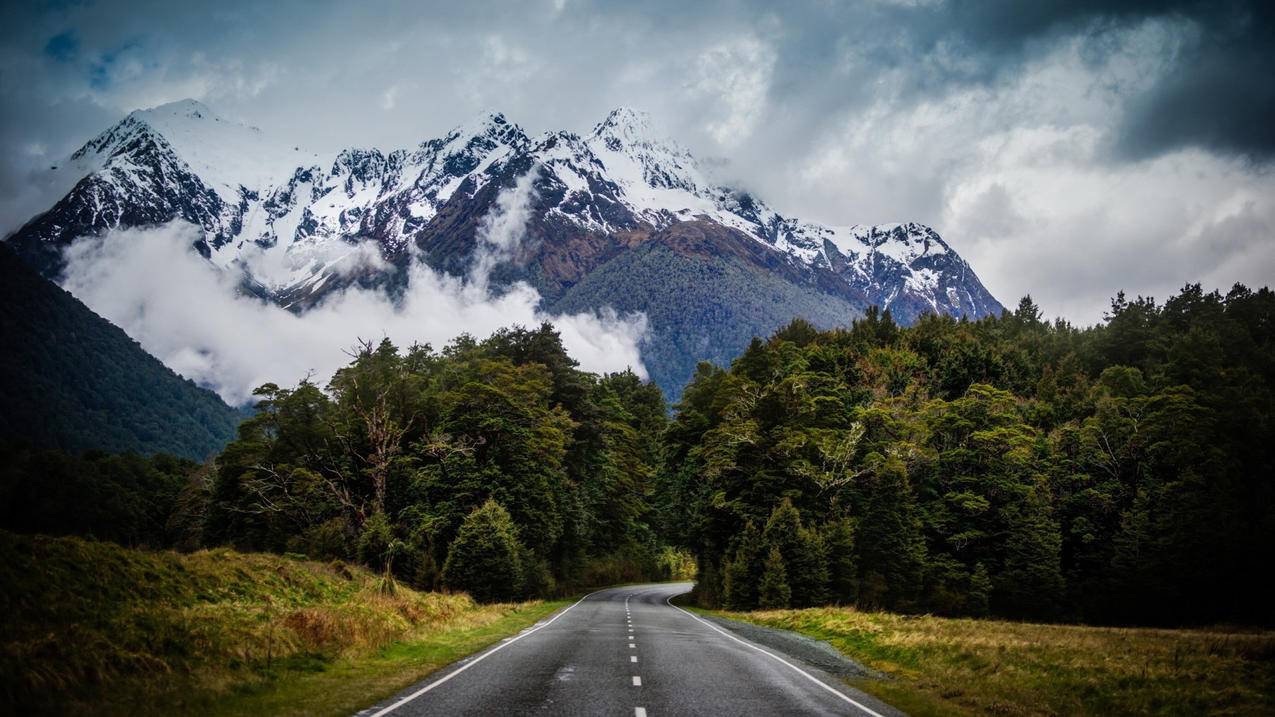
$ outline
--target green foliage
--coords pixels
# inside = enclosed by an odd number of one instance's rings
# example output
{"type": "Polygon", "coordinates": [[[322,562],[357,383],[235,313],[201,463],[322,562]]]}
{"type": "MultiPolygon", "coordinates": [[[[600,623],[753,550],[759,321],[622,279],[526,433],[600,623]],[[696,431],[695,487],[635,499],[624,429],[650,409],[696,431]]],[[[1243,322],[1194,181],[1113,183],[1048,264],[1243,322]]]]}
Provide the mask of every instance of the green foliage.
{"type": "Polygon", "coordinates": [[[858,572],[854,528],[852,521],[847,518],[831,521],[826,530],[823,540],[827,555],[828,585],[828,600],[834,604],[853,604],[858,598],[858,572]]]}
{"type": "Polygon", "coordinates": [[[520,578],[528,594],[550,594],[603,581],[649,579],[659,574],[654,494],[663,459],[662,436],[668,417],[659,389],[629,372],[600,376],[578,370],[551,325],[506,329],[481,342],[464,335],[440,351],[418,345],[401,352],[388,341],[360,346],[351,363],[334,374],[325,391],[307,380],[290,389],[268,384],[257,389],[257,413],[241,425],[238,438],[217,459],[205,529],[205,540],[256,550],[288,550],[327,556],[340,544],[333,538],[346,535],[345,555],[423,589],[439,584],[441,568],[468,515],[493,500],[506,508],[519,543],[520,578]]]}
{"type": "Polygon", "coordinates": [[[748,586],[760,579],[765,554],[773,545],[783,555],[794,606],[851,601],[866,607],[956,615],[996,614],[1020,618],[1172,623],[1224,621],[1268,622],[1275,595],[1275,485],[1265,478],[1274,472],[1275,358],[1275,293],[1238,286],[1225,296],[1190,286],[1161,306],[1149,299],[1116,297],[1106,323],[1083,331],[1061,321],[1047,324],[1029,297],[1012,314],[971,322],[927,315],[903,329],[885,312],[870,311],[848,330],[820,332],[801,321],[749,345],[727,371],[702,366],[688,387],[666,434],[666,471],[657,481],[675,518],[669,537],[695,552],[705,570],[696,594],[704,604],[746,609],[758,603],[748,586]],[[754,547],[748,526],[767,524],[763,544],[754,547]]]}
{"type": "Polygon", "coordinates": [[[25,265],[8,247],[0,246],[0,369],[0,434],[8,441],[24,440],[35,446],[76,453],[92,449],[113,452],[166,453],[196,460],[206,459],[226,445],[243,415],[225,404],[216,394],[180,377],[146,352],[121,330],[95,314],[75,298],[25,265]]]}
{"type": "Polygon", "coordinates": [[[771,547],[768,555],[764,563],[760,584],[758,590],[758,606],[763,609],[783,609],[789,607],[792,593],[788,580],[786,568],[780,550],[776,547],[771,547]]]}
{"type": "Polygon", "coordinates": [[[524,550],[517,537],[514,524],[508,512],[494,500],[490,500],[465,518],[455,539],[451,544],[441,575],[443,584],[451,589],[468,592],[478,602],[494,602],[509,601],[522,594],[524,583],[524,550]]]}
{"type": "Polygon", "coordinates": [[[480,606],[464,595],[426,594],[399,587],[387,593],[384,578],[356,566],[218,549],[190,553],[129,549],[114,544],[71,537],[23,536],[0,530],[0,686],[0,715],[119,715],[266,714],[347,715],[424,678],[426,674],[522,629],[562,605],[552,604],[480,606]]]}
{"type": "Polygon", "coordinates": [[[96,452],[72,455],[55,450],[39,450],[26,447],[9,446],[0,449],[0,528],[17,532],[89,536],[133,546],[163,547],[179,541],[183,529],[172,521],[186,487],[194,478],[197,465],[187,460],[164,455],[146,457],[135,454],[110,455],[96,452]]]}

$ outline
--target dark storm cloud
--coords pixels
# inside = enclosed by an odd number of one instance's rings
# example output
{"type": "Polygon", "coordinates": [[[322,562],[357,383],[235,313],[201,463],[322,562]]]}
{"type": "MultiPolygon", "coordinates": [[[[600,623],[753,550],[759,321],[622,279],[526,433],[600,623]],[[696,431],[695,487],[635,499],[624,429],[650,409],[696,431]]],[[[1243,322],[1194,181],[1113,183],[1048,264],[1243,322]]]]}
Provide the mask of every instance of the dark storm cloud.
{"type": "Polygon", "coordinates": [[[723,178],[755,192],[783,212],[830,223],[920,221],[932,224],[972,261],[993,292],[1007,302],[1029,291],[1051,309],[1092,321],[1115,288],[1162,294],[1182,281],[1216,277],[1224,286],[1272,264],[1275,68],[1271,2],[867,0],[852,2],[530,0],[526,2],[228,2],[223,0],[0,4],[0,234],[48,206],[40,173],[131,110],[189,97],[317,152],[351,146],[406,147],[436,136],[479,110],[498,109],[533,133],[556,128],[586,131],[617,104],[649,110],[658,125],[702,157],[715,157],[723,178]],[[1227,244],[1209,226],[1251,233],[1251,241],[1227,244]],[[1136,273],[1121,267],[1137,255],[1136,273]]]}
{"type": "Polygon", "coordinates": [[[1275,156],[1275,38],[1275,4],[1265,0],[1246,2],[1222,0],[1185,2],[1132,1],[1128,2],[954,2],[946,8],[952,26],[973,44],[991,51],[992,58],[1002,53],[1021,53],[1027,43],[1064,34],[1091,32],[1158,19],[1185,23],[1184,43],[1161,80],[1140,95],[1129,98],[1128,112],[1114,139],[1125,155],[1137,158],[1157,155],[1183,146],[1198,146],[1266,161],[1275,156]]]}

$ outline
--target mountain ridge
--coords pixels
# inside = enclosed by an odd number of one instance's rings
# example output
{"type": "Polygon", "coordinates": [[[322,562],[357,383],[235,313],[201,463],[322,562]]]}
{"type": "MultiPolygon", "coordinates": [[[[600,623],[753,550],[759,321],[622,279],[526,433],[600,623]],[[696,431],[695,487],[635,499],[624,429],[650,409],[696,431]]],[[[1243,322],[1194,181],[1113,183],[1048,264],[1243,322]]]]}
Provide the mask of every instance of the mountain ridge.
{"type": "MultiPolygon", "coordinates": [[[[119,228],[183,220],[202,228],[195,250],[222,269],[242,273],[244,289],[301,313],[348,285],[401,288],[411,261],[423,260],[436,270],[466,276],[481,241],[484,219],[519,178],[533,172],[531,208],[521,241],[491,275],[494,287],[523,280],[541,292],[545,306],[554,306],[595,270],[677,224],[709,222],[754,243],[745,250],[734,240],[712,243],[732,252],[729,260],[768,270],[811,296],[852,308],[837,323],[846,324],[870,304],[889,309],[905,324],[928,312],[975,318],[1003,311],[969,266],[932,228],[919,224],[828,226],[780,214],[752,194],[718,183],[690,152],[653,131],[649,116],[627,107],[616,108],[586,134],[553,130],[532,136],[499,112],[484,113],[414,147],[391,150],[351,147],[326,156],[268,144],[258,129],[222,119],[198,101],[183,101],[132,113],[78,149],[60,170],[76,180],[62,199],[5,239],[26,259],[50,277],[61,271],[61,249],[79,237],[119,228]],[[383,262],[366,265],[359,244],[372,241],[383,262]]],[[[749,329],[763,335],[776,328],[770,319],[749,329]]],[[[681,379],[660,378],[665,389],[680,387],[681,379]]],[[[782,304],[765,314],[783,317],[782,304]]]]}

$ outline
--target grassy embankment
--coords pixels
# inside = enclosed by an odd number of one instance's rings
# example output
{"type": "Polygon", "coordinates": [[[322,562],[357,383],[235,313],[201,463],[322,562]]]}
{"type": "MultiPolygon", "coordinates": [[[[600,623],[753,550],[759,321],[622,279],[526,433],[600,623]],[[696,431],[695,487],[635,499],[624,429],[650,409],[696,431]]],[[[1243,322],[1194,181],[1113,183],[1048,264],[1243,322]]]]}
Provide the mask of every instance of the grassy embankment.
{"type": "Polygon", "coordinates": [[[850,657],[888,676],[881,680],[859,679],[855,685],[916,717],[938,715],[1275,715],[1275,632],[1251,631],[1087,627],[860,612],[849,608],[810,609],[717,614],[758,624],[794,631],[826,641],[850,657]]]}
{"type": "Polygon", "coordinates": [[[111,543],[0,534],[0,714],[77,714],[346,715],[387,696],[455,660],[480,649],[550,614],[565,602],[533,602],[514,605],[477,605],[465,595],[421,593],[385,583],[380,577],[351,566],[221,550],[184,554],[127,550],[111,543]]]}

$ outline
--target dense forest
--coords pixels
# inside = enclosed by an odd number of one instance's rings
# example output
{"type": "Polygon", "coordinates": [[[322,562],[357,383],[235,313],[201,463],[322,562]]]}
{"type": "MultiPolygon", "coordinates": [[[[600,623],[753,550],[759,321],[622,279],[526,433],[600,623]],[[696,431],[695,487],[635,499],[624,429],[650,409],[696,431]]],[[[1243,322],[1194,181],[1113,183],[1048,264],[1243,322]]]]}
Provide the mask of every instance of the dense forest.
{"type": "Polygon", "coordinates": [[[1043,321],[1029,297],[999,318],[968,322],[930,315],[903,329],[885,313],[871,312],[847,330],[821,332],[798,320],[765,341],[757,340],[726,371],[704,363],[685,392],[668,432],[660,507],[664,533],[694,550],[700,564],[699,601],[734,608],[845,603],[886,610],[1127,623],[1270,622],[1275,598],[1270,566],[1275,563],[1275,492],[1271,420],[1275,398],[1275,293],[1236,287],[1224,296],[1189,286],[1163,304],[1117,296],[1103,325],[1087,329],[1043,321]]]}
{"type": "Polygon", "coordinates": [[[905,328],[875,309],[846,329],[822,331],[798,319],[765,340],[757,338],[727,369],[703,363],[671,413],[657,387],[628,372],[599,376],[579,370],[551,326],[505,329],[482,341],[465,335],[443,348],[363,344],[328,382],[259,387],[257,409],[222,453],[205,467],[175,459],[12,449],[0,474],[5,529],[86,534],[134,545],[189,547],[217,545],[360,562],[418,588],[466,590],[484,601],[568,592],[588,586],[699,573],[695,596],[701,604],[739,609],[842,604],[904,612],[1114,623],[1270,622],[1275,601],[1275,496],[1271,417],[1275,402],[1275,293],[1236,287],[1224,296],[1190,286],[1164,303],[1117,296],[1103,324],[1087,329],[1045,320],[1029,298],[1001,316],[973,322],[931,315],[905,328]]]}
{"type": "Polygon", "coordinates": [[[200,461],[215,455],[233,437],[242,413],[226,405],[215,393],[179,376],[145,351],[123,331],[96,314],[70,294],[28,267],[8,246],[0,245],[0,399],[0,438],[73,452],[93,449],[112,452],[169,453],[200,461]]]}
{"type": "Polygon", "coordinates": [[[401,352],[387,341],[362,347],[349,366],[338,371],[324,390],[308,381],[290,389],[261,386],[257,415],[240,426],[239,436],[219,457],[205,524],[205,540],[254,550],[291,551],[322,558],[356,559],[424,589],[441,586],[475,591],[492,600],[553,592],[557,587],[643,579],[656,575],[661,547],[651,528],[651,505],[667,411],[660,390],[631,373],[598,376],[578,370],[550,325],[532,330],[506,329],[481,342],[463,336],[439,352],[418,345],[401,352]]]}

